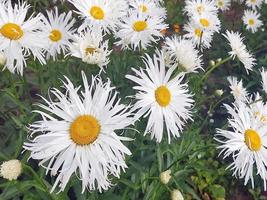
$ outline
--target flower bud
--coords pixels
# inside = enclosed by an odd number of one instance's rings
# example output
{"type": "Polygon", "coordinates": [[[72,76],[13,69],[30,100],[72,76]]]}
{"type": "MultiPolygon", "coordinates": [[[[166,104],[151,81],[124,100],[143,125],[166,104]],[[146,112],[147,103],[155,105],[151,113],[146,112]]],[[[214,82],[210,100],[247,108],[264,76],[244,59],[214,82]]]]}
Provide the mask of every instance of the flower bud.
{"type": "Polygon", "coordinates": [[[181,192],[177,189],[176,189],[172,191],[171,194],[171,200],[184,200],[184,198],[181,192]]]}
{"type": "Polygon", "coordinates": [[[22,172],[22,166],[20,161],[18,160],[8,160],[10,161],[3,162],[1,166],[0,167],[0,175],[4,178],[10,181],[12,180],[16,180],[18,177],[22,172]]]}
{"type": "Polygon", "coordinates": [[[160,177],[160,181],[164,184],[168,184],[169,180],[171,179],[171,175],[169,174],[171,174],[171,170],[166,170],[168,171],[161,172],[160,177]]]}

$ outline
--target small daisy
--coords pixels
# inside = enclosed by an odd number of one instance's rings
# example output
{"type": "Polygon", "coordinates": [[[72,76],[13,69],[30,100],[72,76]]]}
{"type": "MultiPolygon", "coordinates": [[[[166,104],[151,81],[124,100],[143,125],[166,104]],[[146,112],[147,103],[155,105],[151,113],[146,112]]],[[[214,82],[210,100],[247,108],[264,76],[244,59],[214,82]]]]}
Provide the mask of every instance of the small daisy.
{"type": "Polygon", "coordinates": [[[246,0],[246,5],[254,10],[258,9],[256,8],[260,9],[263,2],[263,0],[246,0]]]}
{"type": "Polygon", "coordinates": [[[252,109],[248,106],[242,103],[238,105],[233,105],[233,107],[226,105],[225,106],[231,116],[228,120],[229,124],[229,130],[217,129],[217,134],[215,140],[222,144],[217,148],[221,149],[220,154],[224,153],[224,158],[231,156],[233,159],[233,163],[228,166],[233,171],[233,175],[240,178],[244,178],[245,184],[246,185],[250,179],[253,189],[254,187],[254,175],[253,171],[254,164],[256,167],[256,174],[262,178],[264,184],[264,188],[266,191],[267,170],[266,172],[267,162],[267,156],[266,158],[267,150],[267,136],[266,134],[267,130],[267,126],[256,116],[252,109]]]}
{"type": "Polygon", "coordinates": [[[260,19],[259,20],[260,16],[256,11],[250,10],[245,10],[243,18],[242,17],[244,24],[245,24],[247,29],[250,30],[251,30],[252,33],[255,33],[263,24],[261,20],[260,19]]]}
{"type": "Polygon", "coordinates": [[[109,63],[109,56],[111,52],[108,48],[108,40],[104,41],[103,38],[103,34],[102,34],[100,29],[94,29],[90,30],[88,29],[75,36],[74,41],[70,46],[70,55],[75,56],[73,57],[81,58],[83,62],[85,62],[89,64],[95,64],[99,66],[101,68],[109,63]]]}
{"type": "Polygon", "coordinates": [[[232,50],[229,53],[229,54],[233,59],[236,57],[243,63],[245,68],[248,74],[248,70],[252,70],[252,69],[256,63],[256,59],[250,54],[246,48],[246,47],[243,42],[244,38],[240,36],[242,35],[241,34],[237,32],[229,31],[227,30],[225,35],[224,36],[229,42],[232,50]]]}
{"type": "Polygon", "coordinates": [[[48,52],[48,56],[52,56],[55,61],[56,56],[62,52],[65,55],[68,49],[68,47],[71,43],[72,38],[75,31],[72,27],[74,26],[75,21],[72,17],[72,12],[64,13],[63,13],[59,15],[58,10],[59,9],[55,8],[55,11],[47,11],[48,19],[44,18],[43,20],[45,24],[44,29],[44,30],[48,32],[47,36],[49,45],[48,52]]]}
{"type": "Polygon", "coordinates": [[[262,87],[265,93],[267,94],[267,71],[263,69],[262,69],[261,73],[262,83],[262,87]]]}
{"type": "Polygon", "coordinates": [[[168,53],[177,61],[179,65],[183,70],[183,71],[190,72],[197,72],[198,69],[204,69],[200,66],[202,65],[202,61],[201,56],[197,55],[200,53],[194,47],[194,45],[191,40],[187,40],[180,37],[179,38],[175,37],[171,38],[167,38],[165,43],[165,47],[168,53]]]}
{"type": "Polygon", "coordinates": [[[217,14],[218,10],[214,1],[215,0],[186,0],[185,3],[186,4],[184,10],[188,15],[192,17],[193,16],[205,14],[207,13],[212,14],[217,14]]]}
{"type": "Polygon", "coordinates": [[[110,31],[115,31],[115,29],[121,18],[125,16],[128,9],[128,5],[126,1],[124,0],[118,0],[114,1],[106,0],[68,0],[78,9],[78,13],[85,21],[80,28],[80,30],[82,30],[86,27],[91,26],[99,28],[99,27],[103,30],[108,33],[110,33],[110,31]]]}
{"type": "Polygon", "coordinates": [[[137,101],[133,109],[133,110],[137,110],[136,117],[138,118],[144,115],[149,116],[146,129],[144,134],[151,134],[151,139],[156,138],[157,143],[162,141],[164,130],[167,130],[168,142],[171,143],[171,136],[175,138],[180,136],[180,134],[183,130],[183,127],[187,120],[191,118],[191,110],[194,101],[191,94],[189,94],[188,85],[182,82],[184,78],[184,73],[181,73],[171,79],[176,66],[175,64],[166,71],[165,70],[166,66],[162,52],[157,52],[152,58],[147,55],[144,61],[146,68],[137,70],[133,69],[136,75],[128,75],[125,77],[136,83],[138,85],[133,88],[139,92],[135,96],[137,101]]]}
{"type": "Polygon", "coordinates": [[[17,72],[22,76],[24,67],[26,67],[26,60],[31,54],[40,61],[41,64],[45,64],[44,53],[46,46],[46,36],[44,32],[42,32],[43,28],[43,24],[41,21],[41,15],[33,16],[32,14],[27,20],[26,17],[30,6],[25,3],[13,4],[11,0],[4,2],[0,2],[0,51],[5,55],[6,59],[4,68],[6,68],[13,73],[17,72]]]}
{"type": "Polygon", "coordinates": [[[221,23],[217,15],[213,14],[203,14],[201,15],[197,15],[192,18],[193,23],[197,24],[205,31],[209,31],[213,33],[215,32],[219,32],[219,31],[221,27],[221,23]]]}
{"type": "Polygon", "coordinates": [[[236,77],[228,77],[227,79],[230,84],[231,94],[234,96],[235,100],[237,103],[242,102],[247,102],[248,100],[248,93],[246,89],[246,88],[243,87],[243,82],[242,80],[238,81],[236,77]]]}
{"type": "Polygon", "coordinates": [[[187,24],[184,27],[185,32],[188,32],[183,36],[186,38],[191,39],[196,46],[204,49],[212,47],[211,46],[211,45],[213,34],[211,31],[203,30],[201,26],[195,23],[191,22],[187,24]]]}
{"type": "Polygon", "coordinates": [[[123,129],[133,122],[129,108],[120,103],[120,99],[117,99],[117,94],[110,85],[110,81],[103,83],[100,78],[92,77],[92,83],[89,87],[85,74],[82,72],[84,89],[82,92],[80,86],[75,88],[67,77],[64,83],[65,94],[55,88],[50,90],[51,94],[58,100],[53,101],[50,97],[47,101],[44,97],[45,104],[38,104],[42,110],[36,110],[35,112],[40,114],[42,118],[30,125],[30,136],[37,135],[34,139],[23,144],[25,149],[31,151],[30,158],[40,161],[39,165],[43,166],[53,176],[57,176],[51,193],[58,184],[61,192],[63,191],[72,175],[77,174],[82,182],[82,193],[87,187],[90,191],[97,189],[101,192],[108,189],[111,185],[109,177],[111,175],[119,178],[121,171],[125,171],[127,167],[124,156],[132,154],[129,150],[122,142],[130,139],[117,135],[114,131],[123,129]]]}
{"type": "Polygon", "coordinates": [[[216,0],[216,4],[217,8],[223,11],[229,10],[229,8],[231,5],[231,0],[216,0]]]}

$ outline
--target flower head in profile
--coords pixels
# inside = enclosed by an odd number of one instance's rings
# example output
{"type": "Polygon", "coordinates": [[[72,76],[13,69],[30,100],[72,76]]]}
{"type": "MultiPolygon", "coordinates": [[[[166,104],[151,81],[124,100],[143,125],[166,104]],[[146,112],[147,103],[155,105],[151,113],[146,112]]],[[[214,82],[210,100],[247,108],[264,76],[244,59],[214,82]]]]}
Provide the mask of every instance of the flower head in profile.
{"type": "Polygon", "coordinates": [[[247,72],[253,68],[256,63],[256,59],[249,53],[244,43],[243,42],[244,38],[240,36],[242,35],[241,34],[237,32],[229,31],[227,30],[225,35],[224,33],[225,38],[228,40],[231,47],[231,52],[230,50],[229,54],[233,59],[236,57],[242,62],[247,72]]]}
{"type": "Polygon", "coordinates": [[[176,68],[176,64],[167,69],[163,53],[156,51],[158,52],[151,57],[147,55],[144,59],[145,69],[132,69],[136,75],[127,75],[126,77],[138,85],[133,87],[137,92],[135,96],[136,102],[132,110],[137,110],[136,118],[140,118],[143,115],[148,118],[145,134],[150,134],[152,138],[156,138],[156,142],[161,142],[163,137],[164,129],[167,131],[169,144],[172,137],[179,137],[187,120],[191,119],[191,110],[194,101],[186,83],[183,83],[184,73],[181,73],[172,78],[173,73],[176,68]]]}
{"type": "Polygon", "coordinates": [[[238,81],[236,77],[228,77],[228,81],[230,84],[231,93],[234,97],[234,98],[237,103],[242,102],[247,102],[248,100],[248,93],[246,89],[246,88],[243,87],[243,82],[242,80],[238,81]]]}
{"type": "Polygon", "coordinates": [[[230,116],[228,120],[229,125],[229,129],[217,129],[217,134],[215,140],[220,143],[219,149],[221,149],[220,154],[224,154],[224,158],[229,157],[233,158],[232,164],[230,164],[228,168],[229,168],[233,171],[233,175],[241,179],[244,178],[244,182],[245,186],[250,180],[253,188],[254,188],[254,166],[256,169],[256,174],[260,176],[263,181],[264,188],[266,191],[267,172],[266,167],[267,159],[266,155],[267,149],[266,150],[267,144],[267,127],[265,123],[263,123],[259,114],[255,114],[254,110],[250,106],[243,103],[239,103],[232,106],[226,105],[225,106],[230,116]]]}
{"type": "Polygon", "coordinates": [[[73,29],[73,26],[75,21],[72,17],[72,12],[65,13],[59,14],[57,9],[56,7],[54,11],[47,11],[48,20],[45,16],[43,19],[45,26],[44,24],[44,29],[47,33],[47,39],[49,44],[48,51],[48,56],[53,56],[51,57],[55,60],[56,56],[62,52],[64,56],[67,53],[68,47],[71,43],[75,29],[73,29]]]}
{"type": "Polygon", "coordinates": [[[263,24],[261,20],[259,19],[260,15],[256,12],[258,11],[249,10],[245,10],[243,18],[242,18],[245,25],[246,25],[246,29],[250,30],[253,33],[257,32],[257,31],[263,24]]]}
{"type": "Polygon", "coordinates": [[[28,12],[29,6],[25,3],[13,4],[11,0],[0,2],[0,52],[2,52],[6,59],[4,67],[13,73],[17,72],[22,76],[24,67],[26,67],[26,62],[27,58],[31,55],[36,58],[43,64],[45,63],[44,52],[47,46],[45,40],[46,42],[46,36],[43,31],[43,24],[41,21],[41,16],[40,14],[36,16],[32,15],[26,19],[28,12]]]}
{"type": "Polygon", "coordinates": [[[115,131],[122,130],[133,123],[133,119],[129,111],[129,107],[120,103],[120,99],[117,98],[117,94],[111,86],[109,79],[105,84],[99,77],[92,77],[92,82],[90,86],[85,75],[82,71],[83,90],[81,86],[75,87],[67,77],[64,83],[64,93],[55,88],[50,90],[49,99],[42,98],[45,104],[39,104],[40,109],[34,112],[41,114],[41,119],[31,124],[29,128],[30,132],[30,136],[34,138],[28,142],[24,142],[24,148],[31,152],[30,158],[38,160],[40,165],[44,167],[53,176],[57,176],[52,191],[59,185],[61,191],[63,191],[73,174],[77,174],[82,183],[82,193],[87,187],[90,191],[96,189],[101,192],[108,189],[111,185],[110,176],[119,177],[121,172],[127,168],[125,161],[125,155],[131,155],[130,150],[121,142],[130,139],[117,135],[115,131]],[[55,100],[51,99],[55,96],[55,100]]]}

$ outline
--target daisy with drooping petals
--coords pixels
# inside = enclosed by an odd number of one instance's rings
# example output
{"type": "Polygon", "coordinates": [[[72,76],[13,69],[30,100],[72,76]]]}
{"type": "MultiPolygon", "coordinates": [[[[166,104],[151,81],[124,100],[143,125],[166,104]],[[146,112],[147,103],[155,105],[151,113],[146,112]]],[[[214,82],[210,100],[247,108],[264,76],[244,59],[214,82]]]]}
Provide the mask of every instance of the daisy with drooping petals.
{"type": "Polygon", "coordinates": [[[42,32],[43,28],[43,24],[41,21],[41,15],[33,16],[32,14],[27,20],[26,18],[29,7],[26,3],[21,3],[12,5],[12,1],[10,0],[6,2],[0,2],[0,51],[5,55],[6,61],[4,67],[8,69],[12,73],[18,72],[22,76],[24,67],[26,67],[26,60],[31,54],[40,61],[41,65],[45,63],[44,54],[43,56],[46,46],[45,37],[46,39],[45,32],[42,32]]]}
{"type": "Polygon", "coordinates": [[[254,10],[256,10],[258,7],[260,9],[263,2],[263,0],[246,0],[246,2],[245,2],[247,6],[253,9],[254,10]]]}
{"type": "Polygon", "coordinates": [[[201,15],[206,13],[213,14],[217,14],[218,10],[218,9],[215,4],[214,0],[186,0],[185,3],[186,4],[184,10],[188,15],[192,17],[192,16],[201,15]]]}
{"type": "Polygon", "coordinates": [[[90,30],[88,29],[75,36],[74,41],[70,46],[70,55],[75,56],[73,57],[81,58],[83,62],[85,62],[89,64],[95,64],[99,66],[101,68],[109,63],[109,56],[111,52],[108,48],[108,40],[104,41],[102,31],[99,29],[94,29],[90,30]]]}
{"type": "Polygon", "coordinates": [[[261,20],[259,19],[260,15],[255,11],[251,10],[245,10],[243,18],[242,18],[245,25],[246,25],[246,29],[251,30],[252,33],[255,33],[263,24],[261,20]]]}
{"type": "Polygon", "coordinates": [[[242,80],[238,81],[236,77],[228,77],[227,79],[230,84],[231,93],[234,97],[235,101],[238,103],[243,102],[247,102],[248,100],[248,93],[246,89],[246,88],[243,87],[243,82],[242,80]]]}
{"type": "Polygon", "coordinates": [[[246,47],[243,42],[243,38],[242,38],[240,33],[227,30],[225,35],[224,36],[229,42],[232,50],[229,53],[229,54],[233,59],[236,57],[242,62],[247,72],[247,74],[250,69],[251,71],[253,67],[256,63],[256,59],[250,54],[246,48],[246,47]]]}
{"type": "Polygon", "coordinates": [[[115,31],[115,29],[120,20],[120,18],[124,17],[126,14],[126,10],[128,10],[128,5],[126,1],[124,0],[118,0],[114,1],[106,0],[69,0],[78,10],[78,14],[86,21],[81,25],[80,30],[82,30],[90,26],[94,28],[96,27],[98,28],[100,27],[103,31],[108,33],[111,31],[115,31]]]}
{"type": "Polygon", "coordinates": [[[266,166],[267,168],[267,156],[266,158],[267,151],[266,146],[267,148],[267,127],[265,123],[263,123],[259,116],[255,114],[253,110],[247,105],[243,103],[239,103],[241,104],[231,106],[225,105],[226,108],[231,116],[228,120],[229,124],[229,130],[217,129],[217,134],[215,140],[222,144],[217,148],[221,149],[220,154],[224,154],[224,158],[231,156],[233,159],[233,163],[228,166],[233,171],[233,175],[239,178],[244,179],[246,185],[250,179],[253,189],[254,187],[254,181],[253,172],[254,164],[256,167],[256,171],[263,181],[264,185],[264,189],[266,190],[267,173],[266,166]]]}
{"type": "Polygon", "coordinates": [[[187,40],[180,37],[179,38],[175,37],[171,38],[167,38],[165,43],[165,47],[167,51],[176,61],[183,70],[183,71],[190,72],[197,72],[198,69],[204,69],[200,66],[202,65],[202,61],[201,56],[197,55],[199,54],[198,50],[195,49],[194,45],[191,40],[187,40]]]}
{"type": "Polygon", "coordinates": [[[43,111],[39,110],[34,111],[41,115],[42,119],[31,124],[29,128],[32,136],[38,134],[35,138],[23,144],[25,149],[31,151],[30,158],[41,161],[38,163],[47,169],[47,174],[50,170],[51,177],[58,175],[51,192],[59,185],[61,191],[63,191],[71,177],[75,173],[79,175],[79,178],[82,182],[82,193],[87,187],[90,191],[97,189],[101,192],[108,189],[111,185],[109,178],[110,175],[119,177],[121,172],[127,168],[125,161],[125,155],[131,155],[129,149],[121,142],[131,139],[119,136],[114,131],[123,129],[134,122],[128,107],[119,103],[121,99],[117,99],[117,94],[110,85],[110,81],[103,83],[101,79],[93,76],[91,86],[89,86],[85,75],[82,71],[84,89],[82,92],[80,87],[74,87],[70,80],[66,77],[66,82],[63,82],[66,93],[63,93],[55,88],[49,91],[57,98],[54,102],[51,98],[47,101],[44,97],[45,104],[38,104],[43,111]]]}
{"type": "Polygon", "coordinates": [[[72,12],[64,13],[63,13],[59,15],[58,10],[59,9],[55,8],[55,11],[47,11],[48,20],[44,16],[43,20],[45,24],[44,29],[48,34],[47,35],[49,45],[48,50],[48,57],[52,56],[55,61],[57,54],[60,54],[61,52],[65,55],[68,49],[68,47],[71,43],[72,38],[75,31],[72,27],[75,21],[75,20],[71,18],[72,12]]]}
{"type": "Polygon", "coordinates": [[[216,4],[217,8],[223,11],[229,10],[229,8],[231,5],[231,0],[216,0],[216,4]]]}
{"type": "Polygon", "coordinates": [[[143,48],[144,49],[151,45],[152,42],[155,43],[159,40],[159,38],[163,37],[160,31],[166,29],[168,26],[164,23],[163,18],[162,18],[155,16],[148,16],[138,12],[133,11],[129,11],[129,16],[123,19],[119,26],[118,30],[115,34],[116,37],[120,39],[121,40],[115,43],[118,45],[122,45],[122,48],[130,48],[134,49],[134,50],[143,48]]]}
{"type": "Polygon", "coordinates": [[[135,96],[137,101],[132,110],[137,110],[136,117],[138,118],[144,115],[149,116],[146,129],[144,134],[151,134],[151,138],[156,138],[157,143],[162,141],[164,130],[167,130],[168,142],[171,143],[171,137],[179,137],[184,125],[188,119],[191,119],[191,110],[194,101],[191,94],[189,94],[188,85],[182,82],[184,77],[184,73],[180,73],[175,77],[171,78],[176,67],[175,64],[166,71],[166,67],[163,53],[157,51],[152,58],[147,55],[144,61],[146,68],[138,70],[133,69],[136,75],[128,75],[125,77],[136,83],[138,85],[133,88],[139,92],[135,96]]]}

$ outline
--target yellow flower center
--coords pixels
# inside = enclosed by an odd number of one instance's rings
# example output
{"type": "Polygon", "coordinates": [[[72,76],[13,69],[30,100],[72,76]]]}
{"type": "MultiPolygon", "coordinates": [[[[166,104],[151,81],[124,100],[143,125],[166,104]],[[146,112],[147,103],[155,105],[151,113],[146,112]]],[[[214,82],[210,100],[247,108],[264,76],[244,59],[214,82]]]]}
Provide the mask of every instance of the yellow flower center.
{"type": "Polygon", "coordinates": [[[249,19],[248,24],[252,26],[256,23],[255,22],[254,19],[249,19]]]}
{"type": "Polygon", "coordinates": [[[148,9],[144,4],[142,5],[140,5],[139,8],[141,12],[145,13],[149,10],[148,9]]]}
{"type": "Polygon", "coordinates": [[[199,7],[198,5],[196,9],[199,14],[200,14],[205,11],[204,6],[203,5],[199,5],[199,7]]]}
{"type": "Polygon", "coordinates": [[[62,38],[62,33],[58,30],[54,29],[56,30],[52,30],[50,33],[49,37],[52,42],[57,42],[61,40],[62,38]]]}
{"type": "Polygon", "coordinates": [[[218,7],[223,7],[224,6],[224,2],[222,1],[218,1],[218,5],[217,3],[218,7]]]}
{"type": "Polygon", "coordinates": [[[136,21],[133,25],[133,29],[137,32],[139,32],[144,31],[147,27],[147,22],[145,21],[136,21]]]}
{"type": "Polygon", "coordinates": [[[202,30],[197,28],[196,30],[195,28],[195,35],[200,38],[202,35],[202,30]]]}
{"type": "Polygon", "coordinates": [[[157,103],[162,107],[164,107],[168,106],[171,100],[171,94],[169,90],[166,86],[161,86],[157,88],[155,92],[155,98],[157,103]]]}
{"type": "Polygon", "coordinates": [[[256,0],[250,0],[252,4],[253,3],[256,3],[256,0]]]}
{"type": "Polygon", "coordinates": [[[24,34],[24,33],[20,26],[14,23],[7,23],[5,24],[1,27],[0,32],[3,36],[10,39],[11,40],[19,40],[24,34]]]}
{"type": "Polygon", "coordinates": [[[201,25],[205,27],[209,27],[210,24],[208,20],[204,18],[201,18],[200,21],[201,25]]]}
{"type": "Polygon", "coordinates": [[[260,150],[261,146],[261,139],[259,135],[255,130],[251,129],[247,129],[245,132],[245,142],[248,147],[251,151],[256,151],[260,150]]]}
{"type": "Polygon", "coordinates": [[[99,20],[103,20],[105,16],[105,14],[102,8],[97,6],[92,6],[89,12],[90,12],[90,14],[94,19],[99,20]]]}
{"type": "Polygon", "coordinates": [[[87,55],[92,54],[96,51],[96,48],[91,47],[87,47],[85,50],[85,54],[87,55]]]}
{"type": "Polygon", "coordinates": [[[97,138],[100,132],[100,125],[96,118],[90,115],[82,115],[78,117],[72,122],[72,123],[70,127],[70,136],[71,138],[76,144],[81,145],[87,145],[93,143],[97,138]]]}

